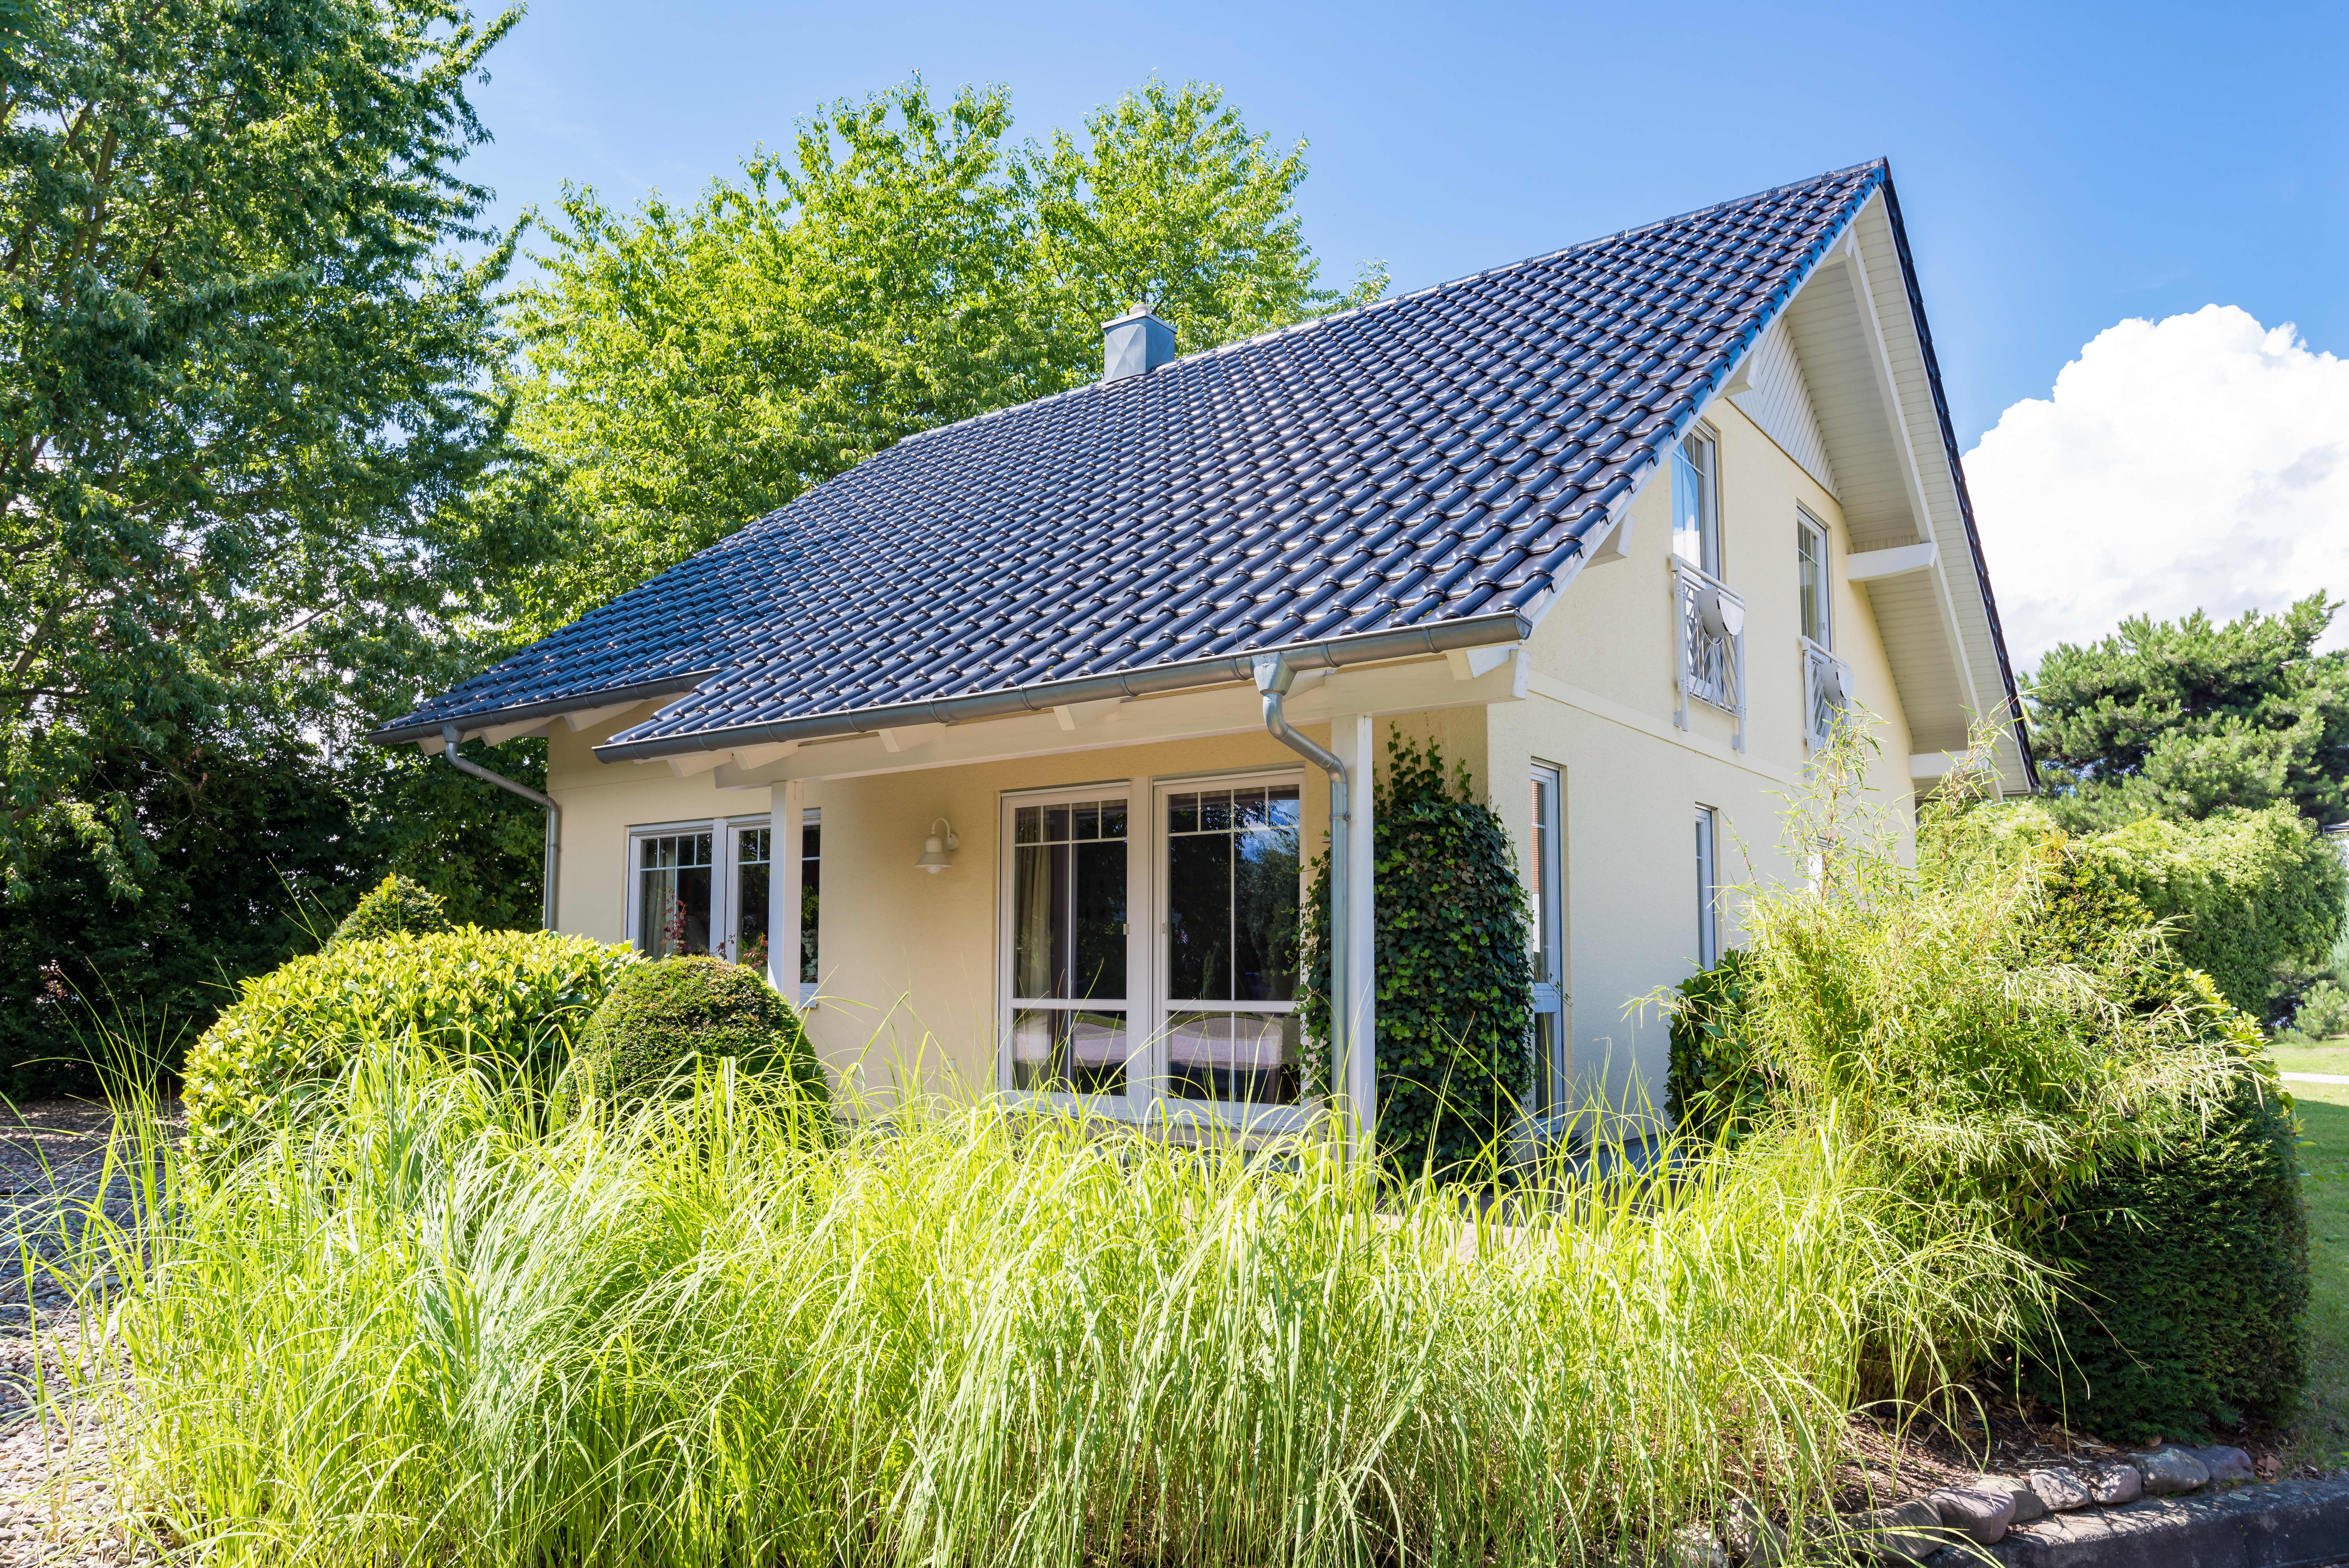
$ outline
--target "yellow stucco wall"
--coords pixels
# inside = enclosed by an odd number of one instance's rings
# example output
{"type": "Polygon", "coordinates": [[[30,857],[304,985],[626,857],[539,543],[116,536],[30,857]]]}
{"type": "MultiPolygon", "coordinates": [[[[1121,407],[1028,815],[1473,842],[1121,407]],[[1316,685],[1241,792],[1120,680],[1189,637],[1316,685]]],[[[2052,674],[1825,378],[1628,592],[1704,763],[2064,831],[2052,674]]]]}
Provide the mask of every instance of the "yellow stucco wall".
{"type": "MultiPolygon", "coordinates": [[[[1831,535],[1836,651],[1853,667],[1857,701],[1880,719],[1881,757],[1875,782],[1889,803],[1906,797],[1909,738],[1865,598],[1841,576],[1848,539],[1836,501],[1725,400],[1709,417],[1719,437],[1725,582],[1747,601],[1748,748],[1733,750],[1730,717],[1692,702],[1688,729],[1674,727],[1668,480],[1638,498],[1629,559],[1588,568],[1551,608],[1528,645],[1527,696],[1518,701],[1392,717],[1379,727],[1381,770],[1391,734],[1437,741],[1497,809],[1521,846],[1530,845],[1529,769],[1538,759],[1564,772],[1566,977],[1575,1079],[1619,1106],[1661,1095],[1668,1046],[1660,1016],[1637,1015],[1637,999],[1689,974],[1696,952],[1698,908],[1692,813],[1700,802],[1721,813],[1723,880],[1784,876],[1794,869],[1777,849],[1784,795],[1799,788],[1806,765],[1797,647],[1796,504],[1807,507],[1831,535]]],[[[814,1037],[836,1073],[861,1063],[868,1092],[886,1095],[894,1077],[916,1070],[931,1088],[984,1090],[995,1083],[1000,800],[1005,791],[1298,764],[1295,755],[1260,734],[1244,734],[808,783],[805,803],[823,811],[822,1000],[810,1019],[814,1037]],[[963,841],[952,869],[933,878],[913,867],[929,821],[948,817],[963,841]]],[[[643,717],[643,709],[579,735],[555,726],[549,786],[565,809],[560,926],[611,941],[625,940],[628,828],[769,812],[768,790],[718,790],[711,775],[678,779],[663,764],[597,764],[589,746],[643,717]]],[[[1327,830],[1324,781],[1308,774],[1305,847],[1318,851],[1327,830]]],[[[1733,905],[1724,912],[1723,943],[1735,941],[1733,905]]]]}

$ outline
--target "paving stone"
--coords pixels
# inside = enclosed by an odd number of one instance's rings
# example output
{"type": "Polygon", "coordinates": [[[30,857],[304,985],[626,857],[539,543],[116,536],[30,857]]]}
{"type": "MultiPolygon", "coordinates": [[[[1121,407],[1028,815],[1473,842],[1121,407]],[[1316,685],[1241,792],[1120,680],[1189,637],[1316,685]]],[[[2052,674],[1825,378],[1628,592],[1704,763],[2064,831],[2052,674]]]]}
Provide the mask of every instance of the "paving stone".
{"type": "Polygon", "coordinates": [[[1726,1546],[1748,1568],[1773,1568],[1789,1559],[1788,1533],[1745,1498],[1733,1499],[1724,1520],[1723,1534],[1726,1546]]]}
{"type": "Polygon", "coordinates": [[[2243,1449],[2230,1446],[2189,1447],[2185,1451],[2191,1454],[2205,1466],[2212,1484],[2234,1484],[2251,1481],[2257,1478],[2250,1456],[2243,1449]]]}
{"type": "Polygon", "coordinates": [[[1711,1528],[1701,1523],[1693,1522],[1682,1526],[1671,1534],[1665,1555],[1671,1568],[1730,1568],[1728,1553],[1711,1528]]]}
{"type": "Polygon", "coordinates": [[[2027,1478],[2030,1488],[2043,1501],[2050,1512],[2061,1512],[2090,1507],[2095,1501],[2088,1487],[2080,1478],[2066,1470],[2055,1469],[2038,1469],[2030,1472],[2027,1478]]]}
{"type": "Polygon", "coordinates": [[[1940,1511],[1929,1501],[1919,1500],[1869,1511],[1857,1520],[1859,1544],[1875,1561],[1893,1568],[1905,1563],[1921,1562],[1942,1544],[1944,1534],[1940,1511]]]}
{"type": "Polygon", "coordinates": [[[2114,1507],[2132,1502],[2144,1494],[2143,1476],[2134,1464],[2113,1461],[2089,1466],[2084,1477],[2092,1501],[2100,1506],[2114,1507]]]}
{"type": "Polygon", "coordinates": [[[2166,1446],[2151,1452],[2133,1455],[2131,1460],[2142,1477],[2144,1493],[2154,1496],[2169,1496],[2195,1491],[2209,1483],[2209,1470],[2190,1452],[2183,1449],[2166,1446]]]}
{"type": "Polygon", "coordinates": [[[1973,1483],[1974,1489],[1995,1491],[2008,1498],[2014,1507],[2009,1522],[2010,1526],[2023,1524],[2045,1516],[2049,1511],[2047,1503],[2026,1480],[2010,1476],[1983,1474],[1973,1483]]]}
{"type": "Polygon", "coordinates": [[[1926,1499],[1935,1508],[1943,1527],[1961,1532],[1969,1539],[1982,1545],[1992,1545],[2003,1537],[2015,1511],[2013,1497],[1994,1489],[1971,1487],[1936,1491],[1926,1499]]]}

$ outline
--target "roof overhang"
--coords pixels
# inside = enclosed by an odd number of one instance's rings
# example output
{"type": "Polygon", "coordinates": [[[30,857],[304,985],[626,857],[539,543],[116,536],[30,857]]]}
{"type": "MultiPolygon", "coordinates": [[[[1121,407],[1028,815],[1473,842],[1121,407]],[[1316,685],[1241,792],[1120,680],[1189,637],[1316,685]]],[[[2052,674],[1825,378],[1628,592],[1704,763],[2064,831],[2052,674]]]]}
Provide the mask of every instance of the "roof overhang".
{"type": "Polygon", "coordinates": [[[382,728],[369,733],[367,739],[384,747],[415,742],[432,753],[441,749],[443,725],[452,722],[459,726],[460,740],[485,738],[496,743],[541,729],[556,718],[572,719],[575,729],[649,701],[687,695],[723,671],[718,667],[677,674],[625,685],[594,689],[528,704],[477,711],[382,728]]]}
{"type": "Polygon", "coordinates": [[[1530,618],[1510,612],[1162,665],[909,703],[814,714],[765,723],[607,742],[594,748],[598,759],[606,762],[691,758],[715,769],[730,754],[863,735],[888,736],[928,727],[952,727],[1182,692],[1251,680],[1253,659],[1278,652],[1301,674],[1516,644],[1531,634],[1530,618]]]}

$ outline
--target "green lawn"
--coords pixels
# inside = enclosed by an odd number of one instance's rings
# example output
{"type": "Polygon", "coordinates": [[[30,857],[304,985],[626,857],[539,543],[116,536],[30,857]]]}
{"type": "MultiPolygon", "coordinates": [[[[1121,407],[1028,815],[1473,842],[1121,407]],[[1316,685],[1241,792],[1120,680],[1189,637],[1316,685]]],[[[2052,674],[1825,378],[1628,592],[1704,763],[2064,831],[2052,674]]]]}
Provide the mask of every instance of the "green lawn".
{"type": "Polygon", "coordinates": [[[2295,1048],[2277,1047],[2273,1053],[2281,1069],[2289,1072],[2309,1072],[2349,1076],[2349,1039],[2336,1038],[2321,1046],[2295,1048]]]}
{"type": "MultiPolygon", "coordinates": [[[[2311,1233],[2313,1295],[2310,1325],[2310,1373],[2305,1413],[2295,1439],[2284,1455],[2288,1464],[2311,1463],[2328,1470],[2349,1466],[2349,1085],[2290,1084],[2304,1130],[2302,1153],[2311,1233]]],[[[2277,1053],[2286,1070],[2349,1073],[2349,1046],[2277,1053]]]]}

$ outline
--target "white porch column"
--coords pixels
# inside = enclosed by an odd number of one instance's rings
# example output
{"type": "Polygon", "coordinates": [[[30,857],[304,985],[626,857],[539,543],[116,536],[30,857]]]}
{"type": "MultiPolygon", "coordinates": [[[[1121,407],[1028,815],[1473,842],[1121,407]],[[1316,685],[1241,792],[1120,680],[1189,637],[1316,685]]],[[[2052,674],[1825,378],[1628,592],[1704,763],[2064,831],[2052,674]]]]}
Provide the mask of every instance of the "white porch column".
{"type": "Polygon", "coordinates": [[[1350,1140],[1357,1150],[1366,1150],[1374,1137],[1376,1116],[1375,1018],[1376,992],[1374,888],[1375,837],[1373,812],[1376,722],[1367,715],[1344,715],[1331,720],[1331,748],[1345,764],[1350,779],[1350,830],[1345,838],[1346,874],[1341,881],[1347,905],[1344,925],[1344,1009],[1332,1022],[1343,1059],[1336,1078],[1354,1124],[1350,1140]]]}
{"type": "Polygon", "coordinates": [[[771,791],[771,887],[774,892],[771,901],[768,979],[795,1007],[802,1000],[800,967],[803,863],[802,847],[805,782],[794,779],[776,785],[771,791]]]}

